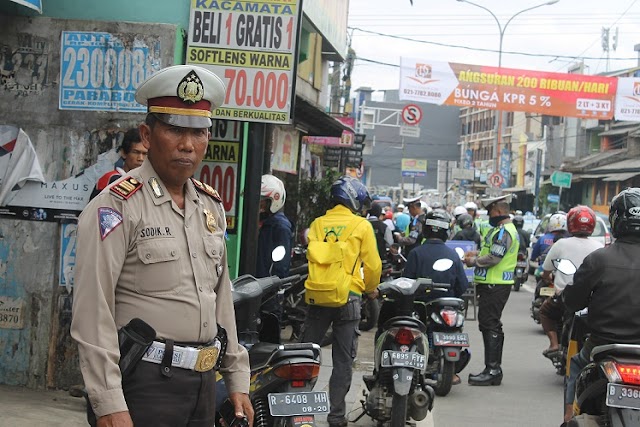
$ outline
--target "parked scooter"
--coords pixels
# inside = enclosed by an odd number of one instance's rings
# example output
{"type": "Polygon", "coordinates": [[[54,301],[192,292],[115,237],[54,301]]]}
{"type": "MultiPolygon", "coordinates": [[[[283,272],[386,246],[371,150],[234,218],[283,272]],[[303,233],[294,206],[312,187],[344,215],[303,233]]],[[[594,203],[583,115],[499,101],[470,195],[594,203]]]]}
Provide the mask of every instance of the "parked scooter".
{"type": "MultiPolygon", "coordinates": [[[[284,426],[315,425],[315,414],[326,413],[330,410],[327,391],[312,391],[319,374],[321,360],[321,351],[318,345],[311,343],[280,344],[280,324],[277,316],[262,310],[265,302],[276,295],[279,290],[299,280],[299,275],[280,279],[276,276],[257,279],[249,275],[242,275],[232,282],[233,296],[237,325],[238,339],[248,350],[251,370],[250,389],[250,399],[255,412],[254,423],[255,427],[284,426]]],[[[236,421],[231,401],[222,396],[217,399],[220,416],[224,421],[223,425],[232,426],[236,421]]],[[[219,380],[218,393],[226,394],[226,390],[219,380]]],[[[274,249],[274,261],[278,260],[274,249]]]]}
{"type": "MultiPolygon", "coordinates": [[[[429,342],[426,325],[420,319],[420,304],[414,304],[415,298],[437,289],[446,290],[450,288],[450,284],[433,283],[431,279],[426,278],[412,279],[401,277],[392,281],[383,283],[378,288],[379,292],[388,305],[389,298],[393,300],[396,316],[384,322],[381,333],[376,340],[374,359],[375,367],[372,375],[365,375],[363,379],[367,389],[364,393],[365,398],[362,402],[364,412],[380,423],[390,422],[391,427],[404,427],[409,418],[418,421],[422,421],[433,407],[435,394],[427,375],[427,365],[429,354],[429,342]]],[[[433,268],[444,272],[454,264],[448,259],[442,259],[435,262],[433,268]]]]}

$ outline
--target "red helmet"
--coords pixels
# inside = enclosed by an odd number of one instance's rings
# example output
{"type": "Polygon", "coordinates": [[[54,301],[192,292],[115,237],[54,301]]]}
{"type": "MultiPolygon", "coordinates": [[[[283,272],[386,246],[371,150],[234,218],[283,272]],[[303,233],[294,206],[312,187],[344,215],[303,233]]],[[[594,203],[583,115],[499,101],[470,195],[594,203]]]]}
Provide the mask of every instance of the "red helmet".
{"type": "Polygon", "coordinates": [[[588,236],[592,234],[595,228],[596,222],[596,216],[593,210],[587,206],[579,205],[572,208],[567,215],[567,225],[569,233],[573,235],[584,235],[588,236]]]}
{"type": "Polygon", "coordinates": [[[391,210],[387,210],[385,213],[385,219],[393,219],[393,212],[391,210]]]}

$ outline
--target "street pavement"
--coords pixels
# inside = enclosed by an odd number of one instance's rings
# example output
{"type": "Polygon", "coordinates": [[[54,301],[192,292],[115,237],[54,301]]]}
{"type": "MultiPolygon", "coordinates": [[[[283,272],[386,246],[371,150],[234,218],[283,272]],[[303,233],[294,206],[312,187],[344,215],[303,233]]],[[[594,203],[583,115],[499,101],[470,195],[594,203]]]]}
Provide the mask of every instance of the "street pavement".
{"type": "MultiPolygon", "coordinates": [[[[467,319],[464,330],[470,334],[472,357],[470,364],[461,374],[462,384],[455,386],[447,397],[436,397],[434,409],[425,420],[416,423],[416,427],[486,426],[507,427],[535,427],[558,426],[562,418],[562,378],[556,375],[551,363],[540,354],[548,343],[540,326],[534,323],[529,312],[534,283],[531,277],[530,282],[524,286],[520,292],[512,292],[503,316],[504,329],[506,334],[503,360],[504,380],[500,387],[472,387],[467,385],[467,374],[480,372],[483,367],[483,344],[476,320],[467,319]]],[[[39,391],[0,385],[0,427],[34,427],[38,426],[65,427],[86,426],[84,410],[84,399],[71,397],[66,391],[39,391]]],[[[371,373],[373,366],[373,331],[362,332],[359,344],[358,355],[354,365],[353,382],[346,400],[349,414],[349,420],[353,421],[360,413],[363,387],[362,376],[371,373]]],[[[319,378],[315,390],[327,390],[332,367],[330,347],[325,347],[319,378]]],[[[371,427],[378,425],[366,415],[352,426],[371,427]]],[[[318,427],[328,427],[325,414],[317,417],[318,427]]]]}

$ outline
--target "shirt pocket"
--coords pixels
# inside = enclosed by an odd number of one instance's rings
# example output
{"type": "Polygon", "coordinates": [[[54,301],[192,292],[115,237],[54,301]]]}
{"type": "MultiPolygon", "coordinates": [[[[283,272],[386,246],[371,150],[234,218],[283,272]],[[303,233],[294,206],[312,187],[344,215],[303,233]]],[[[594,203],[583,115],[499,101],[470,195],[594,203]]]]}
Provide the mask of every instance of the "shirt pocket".
{"type": "Polygon", "coordinates": [[[205,236],[203,239],[204,247],[206,255],[206,264],[209,275],[208,276],[211,280],[209,284],[211,290],[214,290],[217,284],[219,279],[222,275],[224,268],[221,261],[224,249],[224,244],[221,239],[213,236],[205,236]]]}
{"type": "Polygon", "coordinates": [[[140,262],[137,269],[135,287],[136,292],[143,294],[150,295],[170,293],[179,293],[181,288],[180,277],[181,270],[179,261],[180,255],[173,239],[156,239],[138,243],[137,248],[138,257],[140,262]]]}

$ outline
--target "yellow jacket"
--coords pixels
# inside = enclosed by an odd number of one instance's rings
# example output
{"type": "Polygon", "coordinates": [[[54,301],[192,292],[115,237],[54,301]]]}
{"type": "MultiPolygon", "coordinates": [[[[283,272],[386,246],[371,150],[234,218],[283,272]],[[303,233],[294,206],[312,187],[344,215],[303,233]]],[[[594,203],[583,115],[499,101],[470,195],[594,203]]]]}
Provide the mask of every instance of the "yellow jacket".
{"type": "Polygon", "coordinates": [[[355,216],[349,209],[342,205],[337,205],[333,208],[328,210],[325,215],[318,218],[311,224],[308,238],[310,242],[323,240],[327,232],[334,231],[340,240],[347,236],[348,252],[345,257],[345,265],[350,266],[348,271],[352,276],[350,291],[359,294],[372,292],[379,285],[382,265],[378,250],[375,235],[371,223],[364,218],[355,216]],[[318,236],[317,229],[324,230],[324,234],[318,236]],[[360,271],[360,266],[363,266],[364,280],[360,271]],[[346,230],[352,221],[356,221],[348,228],[353,231],[346,230]]]}

